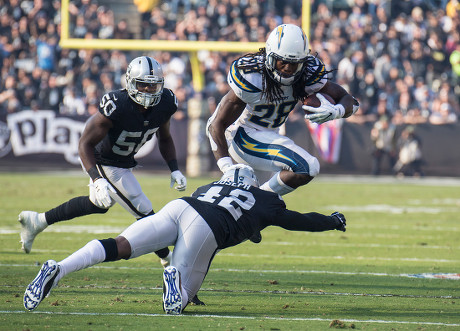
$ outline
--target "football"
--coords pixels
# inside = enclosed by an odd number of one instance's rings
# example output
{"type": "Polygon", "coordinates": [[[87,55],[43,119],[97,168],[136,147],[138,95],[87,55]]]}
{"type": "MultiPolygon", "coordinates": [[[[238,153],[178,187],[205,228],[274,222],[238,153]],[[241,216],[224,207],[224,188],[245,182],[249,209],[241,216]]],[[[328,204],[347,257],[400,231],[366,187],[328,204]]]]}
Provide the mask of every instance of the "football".
{"type": "MultiPolygon", "coordinates": [[[[317,98],[316,93],[310,95],[304,100],[303,105],[305,105],[317,108],[319,107],[321,103],[319,99],[317,98]]],[[[321,93],[329,102],[335,105],[336,103],[332,97],[324,93],[321,93]]],[[[310,112],[306,110],[305,109],[305,113],[309,114],[310,112]]]]}

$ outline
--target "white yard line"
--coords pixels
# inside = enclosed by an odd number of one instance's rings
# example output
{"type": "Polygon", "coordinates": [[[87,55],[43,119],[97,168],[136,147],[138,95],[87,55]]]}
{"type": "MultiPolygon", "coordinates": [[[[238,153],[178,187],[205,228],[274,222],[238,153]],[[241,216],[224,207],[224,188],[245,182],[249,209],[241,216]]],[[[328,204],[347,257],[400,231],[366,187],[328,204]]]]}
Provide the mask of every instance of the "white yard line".
{"type": "MultiPolygon", "coordinates": [[[[404,273],[398,274],[382,273],[360,272],[341,272],[337,271],[317,270],[280,270],[246,269],[224,268],[212,268],[211,271],[231,272],[252,273],[263,273],[286,274],[324,274],[347,275],[362,275],[367,276],[390,277],[406,277],[413,278],[415,274],[404,273]]],[[[138,270],[163,270],[163,267],[135,267],[119,266],[99,265],[90,267],[95,269],[138,270]]],[[[12,264],[0,263],[0,267],[16,267],[20,268],[29,267],[33,267],[38,269],[39,266],[34,264],[12,264]]]]}
{"type": "MultiPolygon", "coordinates": [[[[349,260],[354,260],[389,261],[412,262],[440,263],[459,263],[460,265],[460,260],[456,259],[437,259],[409,257],[410,258],[389,258],[369,256],[370,257],[358,256],[317,256],[299,255],[295,255],[283,254],[283,259],[311,260],[323,260],[327,259],[340,260],[346,259],[349,260]]],[[[226,253],[219,253],[217,256],[235,257],[248,258],[255,260],[258,258],[272,258],[274,255],[254,254],[248,254],[226,253]]]]}
{"type": "MultiPolygon", "coordinates": [[[[254,320],[295,321],[310,321],[331,322],[331,319],[321,318],[298,318],[276,317],[271,317],[265,316],[261,317],[247,316],[220,315],[194,314],[186,314],[174,316],[170,315],[162,314],[129,313],[98,313],[76,312],[66,312],[44,311],[29,312],[23,311],[0,311],[0,314],[36,314],[59,315],[95,316],[111,316],[154,317],[179,318],[194,318],[231,319],[254,320]]],[[[362,323],[393,324],[420,325],[443,326],[447,326],[458,327],[460,324],[454,323],[433,322],[413,321],[382,320],[375,320],[371,319],[367,320],[347,319],[338,319],[343,322],[362,323]]]]}

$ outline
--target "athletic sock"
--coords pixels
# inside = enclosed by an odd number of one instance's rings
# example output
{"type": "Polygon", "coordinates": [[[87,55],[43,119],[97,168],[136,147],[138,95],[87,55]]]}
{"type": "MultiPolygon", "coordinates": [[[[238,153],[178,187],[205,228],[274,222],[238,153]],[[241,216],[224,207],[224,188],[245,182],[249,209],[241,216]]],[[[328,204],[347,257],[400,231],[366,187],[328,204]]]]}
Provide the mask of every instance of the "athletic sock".
{"type": "Polygon", "coordinates": [[[260,189],[265,190],[271,192],[277,193],[280,195],[284,195],[291,192],[295,190],[295,189],[287,185],[281,180],[280,175],[281,172],[277,172],[277,173],[261,186],[260,185],[260,189]]]}
{"type": "Polygon", "coordinates": [[[84,269],[97,264],[101,263],[105,260],[106,256],[105,250],[103,246],[99,240],[92,240],[86,244],[86,245],[58,263],[60,268],[60,271],[57,277],[57,281],[69,273],[84,269]]]}
{"type": "Polygon", "coordinates": [[[76,197],[50,210],[45,213],[46,222],[49,225],[62,221],[69,220],[74,218],[97,213],[106,213],[108,209],[99,208],[93,204],[90,200],[88,196],[79,196],[81,197],[76,197]]]}

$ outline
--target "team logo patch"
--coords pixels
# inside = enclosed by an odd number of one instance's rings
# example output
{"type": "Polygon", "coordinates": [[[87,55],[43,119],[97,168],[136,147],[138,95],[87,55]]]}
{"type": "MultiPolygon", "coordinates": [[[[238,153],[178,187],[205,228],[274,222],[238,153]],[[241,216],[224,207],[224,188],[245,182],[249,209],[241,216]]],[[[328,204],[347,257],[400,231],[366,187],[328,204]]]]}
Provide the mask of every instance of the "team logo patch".
{"type": "Polygon", "coordinates": [[[441,279],[456,280],[460,280],[460,273],[424,273],[420,274],[411,274],[407,275],[408,277],[417,278],[436,279],[441,279]]]}
{"type": "Polygon", "coordinates": [[[240,127],[235,135],[234,142],[240,150],[250,155],[269,160],[280,162],[290,167],[295,173],[304,173],[308,174],[310,172],[308,163],[298,154],[280,145],[260,142],[252,138],[240,127]]]}
{"type": "Polygon", "coordinates": [[[251,93],[257,93],[262,91],[256,87],[245,79],[236,66],[236,62],[234,62],[231,67],[230,71],[231,77],[233,81],[238,87],[244,91],[251,93]]]}
{"type": "Polygon", "coordinates": [[[283,39],[284,33],[284,25],[277,27],[277,32],[276,32],[278,39],[278,49],[280,48],[281,42],[282,37],[283,39]]]}

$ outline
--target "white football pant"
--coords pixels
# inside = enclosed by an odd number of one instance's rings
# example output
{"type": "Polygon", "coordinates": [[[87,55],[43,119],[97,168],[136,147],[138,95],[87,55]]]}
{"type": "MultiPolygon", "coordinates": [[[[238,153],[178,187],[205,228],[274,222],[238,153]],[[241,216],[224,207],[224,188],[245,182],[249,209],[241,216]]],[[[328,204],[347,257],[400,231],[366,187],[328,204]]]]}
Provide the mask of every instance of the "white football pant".
{"type": "Polygon", "coordinates": [[[156,251],[162,248],[174,245],[171,264],[178,269],[181,277],[182,292],[185,302],[187,298],[193,298],[199,290],[206,275],[211,262],[217,251],[217,243],[213,233],[204,219],[187,203],[184,200],[178,199],[172,201],[155,214],[144,218],[132,224],[123,232],[119,235],[127,239],[130,244],[132,252],[130,258],[133,258],[156,251]],[[183,295],[185,290],[187,296],[183,295]]]}

